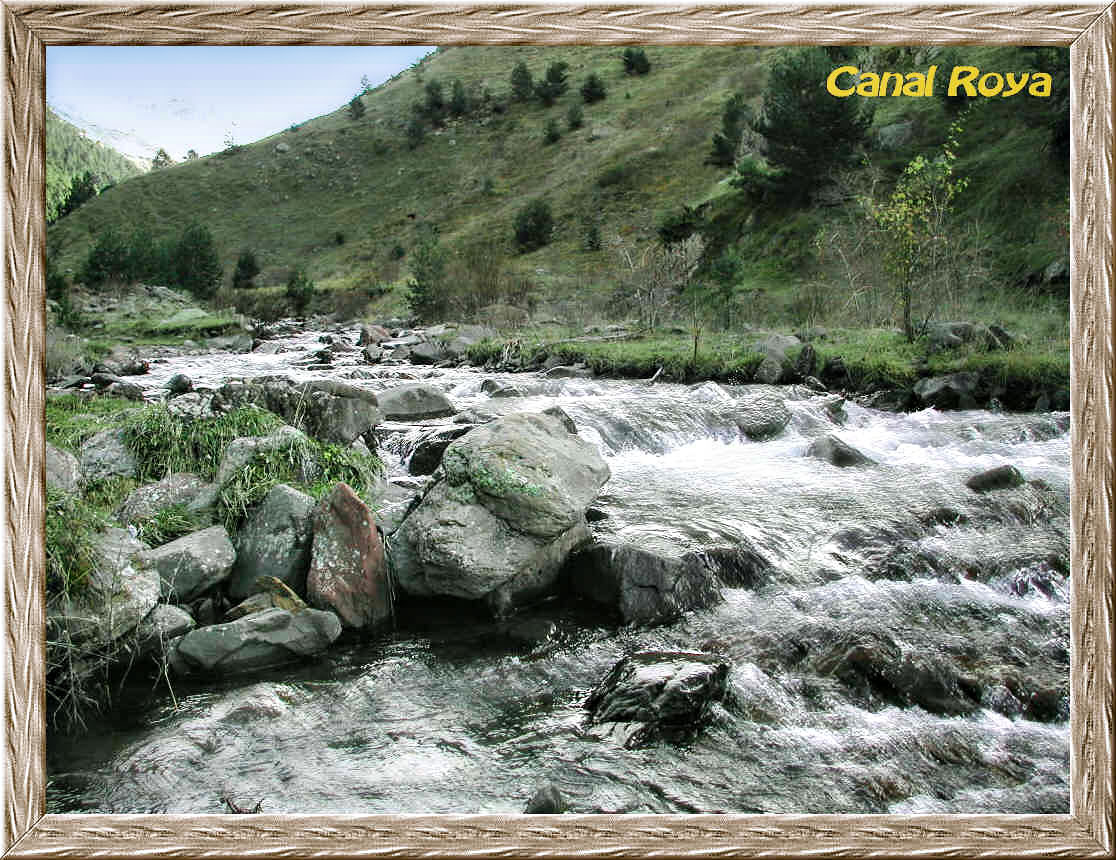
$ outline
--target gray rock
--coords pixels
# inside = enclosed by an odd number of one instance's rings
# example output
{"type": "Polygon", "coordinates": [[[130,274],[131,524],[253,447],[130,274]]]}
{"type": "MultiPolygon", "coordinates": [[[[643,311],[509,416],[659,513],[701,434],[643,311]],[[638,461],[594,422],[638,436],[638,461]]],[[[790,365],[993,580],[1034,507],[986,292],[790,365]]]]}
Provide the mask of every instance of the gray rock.
{"type": "Polygon", "coordinates": [[[189,602],[228,577],[235,559],[235,551],[224,526],[214,526],[183,537],[157,548],[140,554],[137,559],[140,564],[156,570],[162,581],[162,597],[178,603],[189,602]]]}
{"type": "Polygon", "coordinates": [[[474,429],[474,425],[457,425],[449,428],[438,428],[423,435],[415,444],[407,458],[407,470],[412,475],[430,475],[440,466],[445,451],[449,444],[474,429]]]}
{"type": "Polygon", "coordinates": [[[218,469],[215,482],[219,486],[224,486],[258,454],[286,450],[307,438],[302,432],[290,426],[283,426],[267,436],[257,437],[240,437],[234,440],[227,446],[218,469]]]}
{"type": "Polygon", "coordinates": [[[97,537],[94,547],[96,563],[83,589],[73,595],[64,594],[53,599],[47,609],[48,619],[55,629],[64,632],[72,643],[97,648],[113,643],[134,630],[158,603],[160,592],[159,574],[142,566],[137,560],[148,547],[122,529],[110,528],[97,537]]]}
{"type": "Polygon", "coordinates": [[[124,443],[124,433],[120,428],[102,430],[86,441],[82,447],[80,459],[81,467],[87,481],[109,478],[116,476],[131,477],[135,475],[137,464],[133,455],[124,443]]]}
{"type": "Polygon", "coordinates": [[[379,392],[378,397],[381,410],[388,420],[403,421],[412,421],[449,416],[457,411],[447,396],[439,389],[433,386],[421,383],[398,386],[379,392]]]}
{"type": "Polygon", "coordinates": [[[365,361],[370,364],[375,364],[381,361],[384,355],[384,350],[378,346],[372,345],[368,345],[363,348],[362,352],[362,356],[365,361]]]}
{"type": "Polygon", "coordinates": [[[976,396],[979,384],[979,378],[977,374],[969,372],[960,372],[945,376],[920,379],[913,387],[913,392],[922,405],[942,410],[963,409],[974,409],[978,406],[976,396]]]}
{"type": "Polygon", "coordinates": [[[170,665],[178,674],[232,674],[277,665],[317,654],[326,649],[341,634],[341,622],[334,613],[310,609],[293,612],[281,609],[269,609],[226,623],[194,630],[178,640],[170,655],[170,665]]]}
{"type": "Polygon", "coordinates": [[[389,330],[381,326],[370,324],[361,324],[357,345],[360,346],[377,345],[392,338],[389,330]]]}
{"type": "Polygon", "coordinates": [[[739,401],[732,406],[733,416],[741,432],[750,439],[759,441],[779,435],[790,422],[791,415],[782,398],[770,393],[763,393],[745,400],[739,401]]]}
{"type": "Polygon", "coordinates": [[[1005,464],[972,476],[966,480],[966,486],[975,492],[982,493],[1021,486],[1025,483],[1024,477],[1016,467],[1009,464],[1005,464]]]}
{"type": "Polygon", "coordinates": [[[762,384],[775,385],[784,381],[785,373],[784,362],[778,358],[768,355],[762,360],[755,373],[755,381],[762,384]]]}
{"type": "Polygon", "coordinates": [[[45,466],[47,486],[56,488],[66,493],[73,493],[78,491],[82,481],[82,473],[80,463],[74,455],[47,442],[45,453],[45,466]]]}
{"type": "Polygon", "coordinates": [[[160,602],[136,628],[135,645],[135,655],[139,657],[152,654],[159,656],[166,652],[171,641],[193,630],[196,624],[192,616],[185,610],[180,607],[160,602]]]}
{"type": "Polygon", "coordinates": [[[552,782],[537,788],[535,793],[528,802],[524,810],[524,814],[560,814],[566,811],[567,805],[558,788],[552,782]]]}
{"type": "Polygon", "coordinates": [[[717,579],[711,568],[699,554],[693,553],[677,556],[661,554],[629,544],[597,545],[579,552],[571,558],[566,568],[570,587],[573,592],[596,603],[618,610],[625,624],[645,626],[669,622],[694,609],[708,607],[721,600],[717,579]]]}
{"type": "Polygon", "coordinates": [[[371,430],[383,420],[375,393],[335,380],[313,380],[297,384],[285,377],[263,377],[247,382],[226,384],[218,390],[215,399],[224,409],[251,403],[274,413],[315,438],[346,445],[371,430]]]}
{"type": "Polygon", "coordinates": [[[189,392],[174,397],[167,402],[167,409],[171,414],[181,418],[192,419],[209,418],[215,416],[212,407],[214,397],[210,394],[204,394],[197,392],[189,392]]]}
{"type": "Polygon", "coordinates": [[[307,571],[309,567],[312,536],[311,517],[315,502],[311,497],[286,485],[280,484],[272,488],[262,502],[251,514],[235,537],[236,559],[228,586],[229,596],[234,600],[240,600],[258,591],[257,579],[261,576],[272,576],[288,585],[296,594],[305,594],[307,571]]]}
{"type": "Polygon", "coordinates": [[[662,733],[697,728],[707,716],[711,705],[725,697],[729,665],[720,658],[703,652],[667,652],[646,651],[635,653],[619,661],[584,702],[593,724],[614,723],[635,724],[625,739],[625,746],[636,747],[662,733]]]}
{"type": "Polygon", "coordinates": [[[410,360],[416,364],[434,364],[446,360],[451,357],[449,353],[439,341],[427,341],[412,346],[410,350],[410,360]]]}
{"type": "Polygon", "coordinates": [[[190,508],[191,504],[201,495],[206,492],[209,486],[195,475],[188,473],[175,473],[165,477],[159,482],[139,487],[130,494],[117,511],[117,518],[124,525],[149,519],[163,509],[171,506],[180,505],[190,508]]]}
{"type": "Polygon", "coordinates": [[[484,601],[499,614],[528,599],[550,592],[569,553],[589,538],[583,512],[610,474],[595,447],[569,432],[558,418],[536,414],[515,414],[480,427],[448,446],[443,458],[444,480],[438,483],[404,521],[390,542],[393,569],[400,587],[415,595],[443,595],[484,601]]]}
{"type": "Polygon", "coordinates": [[[848,467],[875,464],[873,460],[835,436],[828,435],[814,441],[807,449],[806,456],[822,460],[838,467],[848,467]]]}
{"type": "Polygon", "coordinates": [[[192,391],[193,387],[192,380],[183,373],[173,375],[164,386],[173,395],[180,395],[192,391]]]}

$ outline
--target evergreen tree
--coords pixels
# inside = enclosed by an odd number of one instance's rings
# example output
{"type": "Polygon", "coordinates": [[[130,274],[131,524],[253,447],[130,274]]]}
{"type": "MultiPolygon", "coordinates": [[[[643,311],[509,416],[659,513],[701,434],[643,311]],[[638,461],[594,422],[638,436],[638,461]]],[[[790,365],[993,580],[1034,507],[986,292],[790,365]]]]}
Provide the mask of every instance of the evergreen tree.
{"type": "Polygon", "coordinates": [[[633,48],[629,47],[624,50],[622,57],[626,75],[646,75],[650,70],[650,63],[643,48],[633,48]]]}
{"type": "Polygon", "coordinates": [[[358,122],[366,113],[366,109],[362,101],[360,94],[356,94],[351,100],[348,105],[348,112],[351,119],[358,122]]]}
{"type": "Polygon", "coordinates": [[[572,131],[581,127],[583,123],[583,112],[580,104],[575,103],[571,105],[567,112],[567,120],[568,128],[572,131]]]}
{"type": "Polygon", "coordinates": [[[410,259],[412,276],[409,283],[408,305],[412,314],[418,321],[427,322],[443,319],[448,309],[448,299],[444,285],[445,267],[445,254],[438,241],[437,234],[432,232],[420,241],[411,252],[410,259]]]}
{"type": "Polygon", "coordinates": [[[151,166],[153,170],[158,169],[162,169],[171,166],[174,162],[164,148],[160,148],[155,155],[152,160],[151,166]]]}
{"type": "Polygon", "coordinates": [[[449,104],[449,110],[452,115],[456,117],[463,116],[469,112],[469,105],[466,90],[464,85],[459,79],[455,79],[452,84],[451,93],[451,98],[449,104]]]}
{"type": "Polygon", "coordinates": [[[97,287],[107,282],[120,282],[126,279],[129,271],[128,245],[114,228],[107,228],[100,233],[83,266],[79,277],[87,287],[97,287]]]}
{"type": "Polygon", "coordinates": [[[735,163],[744,129],[752,120],[751,110],[740,93],[734,95],[727,101],[722,117],[722,129],[713,135],[712,148],[705,163],[723,167],[732,167],[735,163]]]}
{"type": "Polygon", "coordinates": [[[417,115],[411,117],[407,124],[405,132],[409,149],[415,149],[421,144],[425,136],[426,129],[422,119],[417,115]]]}
{"type": "Polygon", "coordinates": [[[548,107],[553,105],[568,89],[568,64],[560,61],[548,65],[544,80],[539,82],[535,86],[535,92],[540,101],[548,107]]]}
{"type": "Polygon", "coordinates": [[[833,66],[824,50],[816,47],[791,49],[778,56],[771,70],[763,99],[763,115],[754,127],[766,139],[768,161],[786,171],[782,179],[783,189],[798,196],[805,195],[828,176],[831,169],[847,159],[864,138],[872,118],[872,108],[862,106],[863,100],[834,98],[826,91],[825,80],[833,66]]]}
{"type": "Polygon", "coordinates": [[[511,74],[510,83],[513,97],[516,101],[523,102],[530,100],[534,91],[534,86],[531,74],[525,62],[521,61],[514,68],[511,74]]]}
{"type": "Polygon", "coordinates": [[[245,249],[240,252],[232,278],[232,287],[240,289],[246,289],[255,287],[254,278],[261,272],[254,252],[249,249],[245,249]]]}
{"type": "Polygon", "coordinates": [[[74,176],[71,181],[69,191],[59,211],[58,217],[63,217],[76,209],[98,194],[98,179],[93,173],[86,171],[79,176],[74,176]]]}
{"type": "Polygon", "coordinates": [[[298,315],[304,313],[315,292],[315,286],[301,267],[291,273],[286,284],[285,295],[298,315]]]}
{"type": "Polygon", "coordinates": [[[187,227],[171,254],[170,267],[176,283],[199,298],[212,298],[222,280],[222,271],[212,235],[207,228],[195,222],[187,227]]]}
{"type": "Polygon", "coordinates": [[[580,89],[580,91],[583,101],[587,104],[591,104],[599,101],[605,99],[607,94],[603,83],[597,74],[590,74],[580,89]]]}
{"type": "Polygon", "coordinates": [[[547,122],[544,132],[544,142],[547,144],[553,144],[559,141],[561,137],[561,132],[557,120],[552,117],[547,122]]]}

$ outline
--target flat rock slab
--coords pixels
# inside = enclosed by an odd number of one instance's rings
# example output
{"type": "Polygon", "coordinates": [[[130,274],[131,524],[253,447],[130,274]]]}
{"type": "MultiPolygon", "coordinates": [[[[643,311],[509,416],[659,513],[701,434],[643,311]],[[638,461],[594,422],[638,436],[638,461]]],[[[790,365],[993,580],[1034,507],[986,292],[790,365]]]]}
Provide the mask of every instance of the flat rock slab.
{"type": "Polygon", "coordinates": [[[434,386],[423,384],[408,384],[387,389],[376,393],[381,411],[387,420],[403,421],[422,420],[453,415],[457,410],[444,392],[434,386]]]}

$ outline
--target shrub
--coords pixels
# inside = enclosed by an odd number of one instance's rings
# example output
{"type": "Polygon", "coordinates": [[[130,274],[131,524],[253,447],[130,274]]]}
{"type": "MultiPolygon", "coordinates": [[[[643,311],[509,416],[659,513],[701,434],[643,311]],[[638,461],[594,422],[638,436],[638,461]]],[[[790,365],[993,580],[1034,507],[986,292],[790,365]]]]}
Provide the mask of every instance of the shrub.
{"type": "Polygon", "coordinates": [[[45,272],[45,287],[47,299],[55,303],[57,313],[56,320],[61,326],[73,328],[81,324],[81,316],[76,306],[72,302],[69,283],[66,277],[57,268],[52,259],[49,255],[46,259],[45,272]]]}
{"type": "Polygon", "coordinates": [[[549,144],[556,143],[561,137],[561,131],[557,122],[554,118],[550,118],[547,122],[544,132],[544,143],[549,144]]]}
{"type": "Polygon", "coordinates": [[[650,70],[650,64],[643,48],[633,48],[629,47],[624,50],[622,57],[625,73],[631,75],[646,75],[650,70]]]}
{"type": "Polygon", "coordinates": [[[553,226],[553,219],[549,205],[541,199],[537,199],[528,203],[517,213],[514,226],[515,240],[521,251],[530,251],[546,245],[550,242],[553,226]]]}
{"type": "Polygon", "coordinates": [[[525,102],[530,99],[534,91],[534,86],[531,74],[525,62],[521,61],[514,68],[511,74],[510,81],[513,97],[516,101],[525,102]]]}
{"type": "Polygon", "coordinates": [[[408,146],[411,150],[417,148],[422,142],[425,136],[425,127],[421,119],[417,116],[412,116],[406,126],[405,133],[408,146]]]}
{"type": "Polygon", "coordinates": [[[151,517],[133,524],[137,529],[137,537],[145,543],[154,548],[206,527],[209,523],[199,515],[190,511],[182,503],[160,509],[151,517]]]}
{"type": "Polygon", "coordinates": [[[449,110],[452,115],[456,117],[463,116],[469,112],[469,104],[467,94],[464,85],[459,79],[455,79],[452,84],[449,106],[449,110]]]}
{"type": "Polygon", "coordinates": [[[737,151],[739,149],[745,126],[752,122],[751,110],[740,93],[733,95],[726,103],[722,117],[722,129],[713,136],[711,150],[704,163],[724,167],[731,167],[735,164],[737,151]]]}
{"type": "Polygon", "coordinates": [[[605,99],[607,94],[602,80],[595,74],[590,74],[585,81],[580,89],[580,91],[583,101],[587,104],[591,104],[599,101],[605,99]]]}
{"type": "Polygon", "coordinates": [[[602,245],[602,241],[599,227],[595,221],[591,220],[587,220],[583,232],[583,248],[587,251],[597,251],[601,249],[602,245]]]}
{"type": "Polygon", "coordinates": [[[402,244],[396,243],[389,253],[390,258],[394,260],[400,260],[404,258],[406,254],[406,250],[402,244]]]}
{"type": "Polygon", "coordinates": [[[216,292],[222,279],[222,271],[212,235],[207,228],[195,222],[187,228],[171,254],[171,269],[177,283],[199,298],[211,298],[216,292]]]}
{"type": "Polygon", "coordinates": [[[129,270],[128,248],[124,240],[114,228],[109,227],[100,233],[81,270],[80,278],[88,287],[96,287],[111,281],[121,281],[125,279],[129,270]]]}
{"type": "Polygon", "coordinates": [[[94,544],[97,533],[106,525],[104,517],[78,495],[65,493],[48,485],[45,515],[46,561],[46,592],[48,596],[78,593],[96,567],[97,561],[94,544]]]}
{"type": "Polygon", "coordinates": [[[232,287],[239,289],[246,289],[255,287],[254,279],[261,271],[254,252],[249,249],[245,249],[240,252],[232,278],[232,287]]]}
{"type": "Polygon", "coordinates": [[[308,277],[303,269],[299,268],[292,272],[286,284],[285,295],[299,315],[303,313],[314,295],[315,285],[308,277]]]}
{"type": "Polygon", "coordinates": [[[360,94],[356,94],[351,100],[348,105],[348,112],[351,119],[355,121],[359,121],[367,113],[360,94]]]}
{"type": "Polygon", "coordinates": [[[448,298],[444,288],[445,254],[438,242],[437,236],[432,234],[424,238],[413,250],[411,256],[411,266],[412,276],[409,283],[408,305],[413,316],[420,321],[431,321],[443,318],[448,308],[448,298]]]}
{"type": "Polygon", "coordinates": [[[583,123],[583,112],[581,106],[575,103],[571,105],[567,112],[567,123],[568,127],[571,131],[580,128],[583,123]]]}

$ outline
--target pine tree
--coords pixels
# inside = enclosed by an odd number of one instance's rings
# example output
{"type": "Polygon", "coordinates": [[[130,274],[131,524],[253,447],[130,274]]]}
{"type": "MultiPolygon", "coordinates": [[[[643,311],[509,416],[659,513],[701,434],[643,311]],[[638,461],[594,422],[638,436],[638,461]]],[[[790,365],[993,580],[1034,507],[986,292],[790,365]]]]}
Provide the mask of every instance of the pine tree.
{"type": "Polygon", "coordinates": [[[525,206],[517,213],[514,226],[515,240],[521,251],[531,251],[550,243],[553,227],[553,219],[549,205],[541,199],[532,201],[525,206]]]}
{"type": "Polygon", "coordinates": [[[187,228],[172,252],[170,264],[176,283],[199,298],[209,298],[213,296],[222,281],[222,271],[212,235],[207,228],[195,222],[187,228]]]}
{"type": "Polygon", "coordinates": [[[597,74],[590,74],[585,81],[580,89],[580,91],[583,101],[587,104],[591,104],[601,100],[605,99],[607,94],[603,83],[597,74]]]}
{"type": "Polygon", "coordinates": [[[513,69],[510,80],[513,98],[517,101],[521,102],[525,102],[531,99],[534,91],[534,86],[531,74],[525,62],[521,61],[513,69]]]}
{"type": "Polygon", "coordinates": [[[464,85],[459,79],[455,79],[452,84],[451,97],[449,104],[449,110],[452,115],[458,117],[463,116],[469,112],[469,105],[466,90],[464,85]]]}
{"type": "Polygon", "coordinates": [[[254,288],[254,278],[261,272],[254,252],[249,249],[243,249],[239,255],[233,275],[232,286],[239,289],[254,288]]]}
{"type": "Polygon", "coordinates": [[[548,65],[545,78],[535,85],[535,92],[540,101],[548,107],[553,105],[568,89],[568,64],[560,61],[548,65]]]}
{"type": "Polygon", "coordinates": [[[351,119],[358,122],[366,113],[366,108],[362,101],[360,94],[356,94],[351,100],[348,105],[348,112],[351,119]]]}

